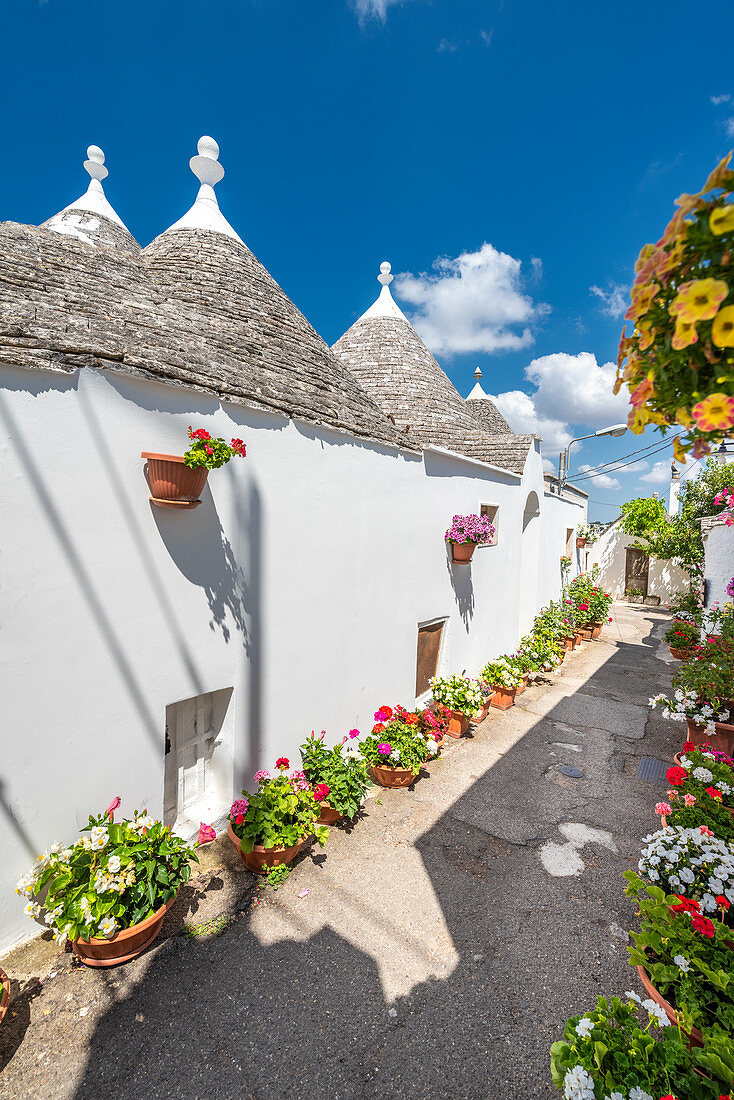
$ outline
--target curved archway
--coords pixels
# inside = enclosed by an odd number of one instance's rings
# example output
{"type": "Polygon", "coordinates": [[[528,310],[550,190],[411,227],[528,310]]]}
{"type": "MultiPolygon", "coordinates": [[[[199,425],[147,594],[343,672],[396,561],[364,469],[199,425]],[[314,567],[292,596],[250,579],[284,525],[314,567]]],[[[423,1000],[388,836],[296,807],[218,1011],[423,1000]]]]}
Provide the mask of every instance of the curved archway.
{"type": "Polygon", "coordinates": [[[518,624],[520,636],[526,634],[532,625],[537,608],[537,602],[540,550],[540,505],[537,493],[531,490],[526,500],[522,520],[522,535],[521,533],[519,616],[518,624]]]}

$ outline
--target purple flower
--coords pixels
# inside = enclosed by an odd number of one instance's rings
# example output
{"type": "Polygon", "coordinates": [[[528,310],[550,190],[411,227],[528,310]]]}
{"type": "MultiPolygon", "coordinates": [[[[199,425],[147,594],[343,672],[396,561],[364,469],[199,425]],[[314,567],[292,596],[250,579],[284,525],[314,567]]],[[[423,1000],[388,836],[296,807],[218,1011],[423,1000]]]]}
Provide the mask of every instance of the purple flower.
{"type": "Polygon", "coordinates": [[[445,540],[450,542],[463,543],[472,542],[478,544],[484,544],[491,543],[495,533],[495,529],[488,517],[475,515],[453,515],[451,527],[445,532],[445,540]]]}
{"type": "Polygon", "coordinates": [[[380,743],[378,746],[378,753],[385,755],[389,755],[392,750],[391,745],[387,743],[380,743]]]}

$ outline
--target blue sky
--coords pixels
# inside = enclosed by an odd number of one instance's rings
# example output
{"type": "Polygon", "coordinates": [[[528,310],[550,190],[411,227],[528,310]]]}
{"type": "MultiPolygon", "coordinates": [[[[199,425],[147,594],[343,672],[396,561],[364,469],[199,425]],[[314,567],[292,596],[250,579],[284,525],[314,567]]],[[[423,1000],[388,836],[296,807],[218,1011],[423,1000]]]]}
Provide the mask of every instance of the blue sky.
{"type": "MultiPolygon", "coordinates": [[[[610,398],[609,380],[635,256],[644,241],[658,239],[679,193],[696,190],[734,141],[734,84],[727,41],[694,3],[620,0],[609,6],[566,0],[365,0],[94,0],[23,0],[4,12],[5,84],[16,96],[4,119],[5,170],[0,188],[0,218],[38,224],[79,195],[86,185],[81,163],[88,143],[103,147],[109,170],[106,195],[143,245],[188,209],[197,188],[187,162],[203,132],[217,138],[226,175],[217,190],[223,213],[328,342],[335,341],[376,296],[379,261],[392,261],[396,296],[464,396],[477,366],[516,430],[540,430],[553,461],[563,440],[625,418],[625,407],[610,398]]],[[[595,518],[612,518],[619,502],[642,493],[667,492],[668,449],[586,482],[595,518]]],[[[593,441],[578,449],[573,466],[604,463],[661,440],[658,435],[593,441]]]]}

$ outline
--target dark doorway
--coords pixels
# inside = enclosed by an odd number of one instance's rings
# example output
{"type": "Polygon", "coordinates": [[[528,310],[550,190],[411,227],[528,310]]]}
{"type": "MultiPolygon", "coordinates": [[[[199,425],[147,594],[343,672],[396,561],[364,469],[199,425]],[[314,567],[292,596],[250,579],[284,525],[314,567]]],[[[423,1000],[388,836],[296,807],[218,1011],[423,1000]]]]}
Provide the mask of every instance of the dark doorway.
{"type": "Polygon", "coordinates": [[[634,589],[634,594],[648,595],[648,584],[649,556],[641,550],[633,548],[627,548],[626,553],[625,578],[625,593],[631,593],[634,589]]]}

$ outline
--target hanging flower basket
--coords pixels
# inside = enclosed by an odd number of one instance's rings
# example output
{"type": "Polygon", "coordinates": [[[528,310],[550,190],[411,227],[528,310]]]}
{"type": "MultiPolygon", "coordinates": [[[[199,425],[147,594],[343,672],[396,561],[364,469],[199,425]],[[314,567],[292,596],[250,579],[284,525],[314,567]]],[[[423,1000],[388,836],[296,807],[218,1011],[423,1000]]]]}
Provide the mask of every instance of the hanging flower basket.
{"type": "Polygon", "coordinates": [[[587,543],[587,539],[579,536],[576,540],[576,547],[580,549],[585,547],[587,543]]]}
{"type": "Polygon", "coordinates": [[[140,454],[147,462],[151,493],[150,501],[158,507],[177,508],[196,508],[201,502],[200,497],[206,483],[209,470],[221,467],[235,456],[246,457],[246,449],[242,440],[233,438],[229,445],[221,438],[214,438],[204,429],[193,430],[189,425],[188,434],[192,444],[183,456],[144,451],[140,454]]]}

